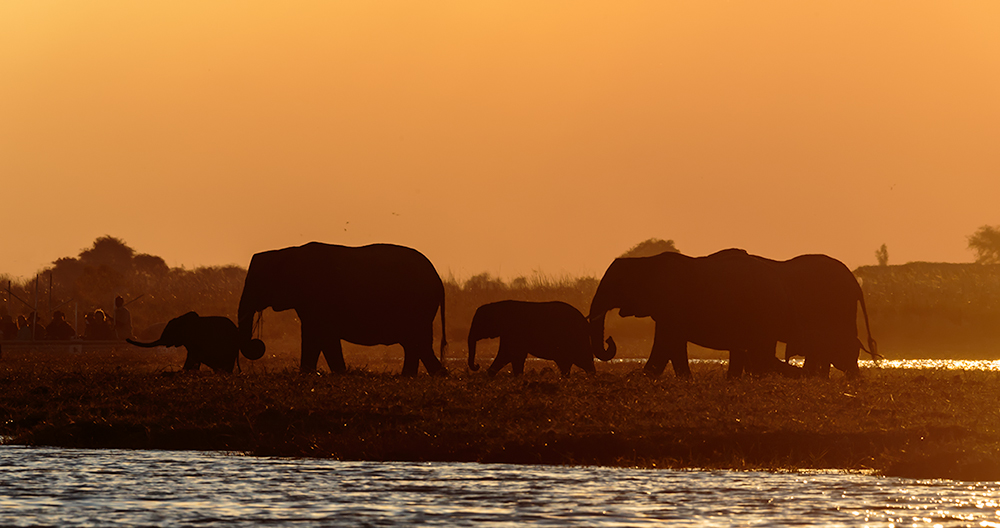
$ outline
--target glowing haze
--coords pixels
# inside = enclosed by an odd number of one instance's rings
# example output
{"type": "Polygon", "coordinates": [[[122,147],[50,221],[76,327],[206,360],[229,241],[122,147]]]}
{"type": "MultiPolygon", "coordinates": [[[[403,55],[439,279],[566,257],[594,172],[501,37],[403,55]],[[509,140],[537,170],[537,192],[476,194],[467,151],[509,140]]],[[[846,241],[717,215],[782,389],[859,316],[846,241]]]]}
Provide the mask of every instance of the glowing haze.
{"type": "Polygon", "coordinates": [[[107,233],[177,266],[248,264],[252,253],[314,240],[351,245],[389,241],[421,249],[444,275],[501,274],[600,275],[615,256],[648,237],[671,238],[685,254],[700,255],[731,246],[778,259],[811,252],[829,253],[852,266],[875,263],[874,251],[885,242],[892,264],[913,260],[972,261],[965,238],[982,224],[1000,224],[1000,2],[623,2],[619,1],[241,2],[77,2],[5,1],[0,6],[0,272],[26,277],[58,257],[72,255],[107,233]]]}

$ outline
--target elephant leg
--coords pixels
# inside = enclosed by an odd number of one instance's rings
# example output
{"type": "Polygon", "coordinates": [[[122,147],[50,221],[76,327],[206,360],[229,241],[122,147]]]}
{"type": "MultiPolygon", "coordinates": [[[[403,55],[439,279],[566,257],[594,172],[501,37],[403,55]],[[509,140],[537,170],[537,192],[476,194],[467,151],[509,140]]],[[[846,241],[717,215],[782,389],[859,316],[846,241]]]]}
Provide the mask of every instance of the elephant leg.
{"type": "Polygon", "coordinates": [[[571,361],[561,360],[557,360],[556,364],[560,371],[563,377],[567,378],[570,376],[570,372],[573,364],[571,361]]]}
{"type": "Polygon", "coordinates": [[[311,373],[316,371],[323,341],[322,336],[322,327],[303,318],[301,320],[301,349],[300,372],[305,373],[311,373]]]}
{"type": "Polygon", "coordinates": [[[813,376],[825,378],[829,378],[831,363],[826,358],[811,354],[806,355],[803,367],[803,371],[809,376],[813,376]]]}
{"type": "Polygon", "coordinates": [[[428,373],[432,375],[446,373],[443,366],[434,353],[433,344],[433,330],[432,326],[428,325],[425,331],[421,331],[419,336],[400,344],[404,347],[404,361],[402,374],[405,376],[416,376],[419,368],[419,363],[423,363],[428,373]]]}
{"type": "MultiPolygon", "coordinates": [[[[513,358],[511,353],[509,344],[505,346],[504,339],[501,338],[499,348],[496,356],[487,371],[490,377],[492,377],[499,373],[507,364],[512,362],[513,358]]],[[[522,372],[523,370],[523,363],[522,365],[522,372]]]]}
{"type": "Polygon", "coordinates": [[[799,378],[802,374],[802,369],[779,359],[775,356],[776,342],[753,345],[748,351],[748,356],[747,371],[751,374],[757,376],[772,374],[779,374],[785,377],[794,378],[799,378]]]}
{"type": "Polygon", "coordinates": [[[343,373],[347,371],[346,363],[343,354],[342,344],[339,338],[334,336],[326,340],[322,348],[322,353],[326,360],[328,366],[331,372],[343,373]]]}
{"type": "Polygon", "coordinates": [[[781,362],[775,356],[776,343],[766,343],[762,344],[755,344],[751,346],[745,351],[746,357],[745,370],[750,374],[756,376],[761,376],[778,371],[777,364],[781,362]]]}
{"type": "Polygon", "coordinates": [[[425,330],[420,340],[420,346],[417,350],[418,354],[417,357],[424,365],[427,372],[432,375],[447,375],[447,371],[434,351],[434,341],[433,320],[425,326],[425,330]]]}
{"type": "Polygon", "coordinates": [[[422,352],[419,357],[428,373],[433,375],[446,374],[447,372],[440,360],[434,353],[433,344],[433,337],[428,342],[426,346],[422,348],[422,352]]]}
{"type": "Polygon", "coordinates": [[[657,331],[654,336],[654,340],[649,358],[644,368],[644,372],[651,377],[659,377],[665,369],[668,363],[672,363],[676,377],[691,378],[691,373],[688,363],[686,340],[657,331]]]}
{"type": "Polygon", "coordinates": [[[581,360],[574,363],[586,372],[586,373],[591,374],[596,374],[596,369],[592,358],[589,358],[589,361],[585,360],[581,360]]]}
{"type": "Polygon", "coordinates": [[[801,355],[801,356],[805,356],[805,352],[802,346],[795,342],[790,343],[786,343],[785,354],[784,359],[786,363],[790,362],[791,358],[801,355]]]}
{"type": "Polygon", "coordinates": [[[527,359],[527,353],[516,353],[511,362],[512,370],[513,375],[517,376],[521,376],[524,372],[526,359],[527,359]]]}
{"type": "Polygon", "coordinates": [[[738,349],[734,349],[730,351],[729,363],[727,373],[727,379],[739,379],[747,367],[747,362],[749,353],[745,350],[738,349]]]}
{"type": "Polygon", "coordinates": [[[404,361],[402,371],[403,376],[415,377],[417,375],[419,368],[419,358],[413,350],[417,345],[403,345],[404,351],[404,361]]]}
{"type": "Polygon", "coordinates": [[[199,352],[197,349],[193,350],[187,347],[184,347],[187,349],[187,353],[185,361],[183,367],[184,370],[198,370],[201,364],[199,352]]]}
{"type": "Polygon", "coordinates": [[[844,372],[845,376],[850,379],[856,379],[860,377],[860,371],[858,362],[862,345],[855,335],[850,336],[836,341],[836,345],[832,347],[831,358],[831,362],[834,367],[844,372]]]}

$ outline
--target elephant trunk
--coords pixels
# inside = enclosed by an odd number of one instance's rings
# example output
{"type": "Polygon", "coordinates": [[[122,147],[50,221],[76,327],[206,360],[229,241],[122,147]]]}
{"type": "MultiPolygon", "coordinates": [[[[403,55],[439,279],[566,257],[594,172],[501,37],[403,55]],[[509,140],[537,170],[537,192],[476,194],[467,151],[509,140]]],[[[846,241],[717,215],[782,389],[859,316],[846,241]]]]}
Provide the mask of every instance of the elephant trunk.
{"type": "Polygon", "coordinates": [[[254,317],[258,310],[255,309],[247,299],[247,293],[245,288],[244,294],[241,298],[238,310],[238,331],[239,347],[243,356],[251,360],[255,360],[263,357],[266,349],[265,344],[259,339],[253,339],[254,317]]]}
{"type": "Polygon", "coordinates": [[[468,367],[472,372],[478,371],[480,367],[475,361],[476,348],[476,344],[478,340],[474,335],[470,334],[468,341],[468,367]]]}
{"type": "Polygon", "coordinates": [[[589,318],[591,327],[591,337],[590,339],[595,357],[602,361],[609,361],[615,357],[617,348],[613,338],[609,336],[606,341],[604,339],[604,327],[606,312],[601,312],[596,316],[592,310],[589,318]],[[605,341],[608,346],[604,347],[605,341]]]}

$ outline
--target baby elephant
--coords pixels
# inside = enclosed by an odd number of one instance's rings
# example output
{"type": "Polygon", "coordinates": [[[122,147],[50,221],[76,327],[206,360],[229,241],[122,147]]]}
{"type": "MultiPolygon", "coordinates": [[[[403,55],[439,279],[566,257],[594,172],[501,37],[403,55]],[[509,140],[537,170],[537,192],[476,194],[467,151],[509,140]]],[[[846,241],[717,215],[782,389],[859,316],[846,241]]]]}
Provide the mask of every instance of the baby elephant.
{"type": "Polygon", "coordinates": [[[237,326],[227,317],[215,316],[203,317],[192,311],[171,320],[165,326],[159,339],[149,343],[141,343],[128,338],[126,342],[137,346],[149,348],[160,346],[171,347],[183,346],[188,350],[183,369],[188,370],[197,370],[202,363],[217,371],[232,373],[239,351],[239,339],[237,326]]]}
{"type": "Polygon", "coordinates": [[[595,373],[586,319],[577,309],[563,302],[533,302],[506,300],[480,306],[474,316],[468,338],[469,368],[474,372],[480,367],[475,362],[476,342],[481,339],[500,337],[499,350],[495,359],[488,369],[489,376],[494,376],[510,362],[514,375],[523,374],[526,358],[529,353],[538,358],[554,360],[564,376],[568,376],[574,363],[588,373],[595,373]]]}

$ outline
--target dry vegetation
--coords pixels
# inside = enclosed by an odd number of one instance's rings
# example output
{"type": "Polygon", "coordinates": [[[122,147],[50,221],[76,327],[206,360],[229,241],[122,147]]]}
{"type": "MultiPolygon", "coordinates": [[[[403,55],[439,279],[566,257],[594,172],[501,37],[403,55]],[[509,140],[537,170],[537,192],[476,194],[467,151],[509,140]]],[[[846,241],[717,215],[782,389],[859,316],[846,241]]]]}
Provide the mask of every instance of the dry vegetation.
{"type": "Polygon", "coordinates": [[[861,382],[849,383],[837,373],[829,380],[791,380],[776,378],[726,382],[723,364],[696,364],[694,381],[681,381],[668,374],[654,381],[636,372],[642,363],[622,361],[598,365],[600,374],[590,377],[579,371],[563,380],[548,362],[531,362],[523,378],[467,373],[458,358],[450,362],[451,376],[408,379],[396,376],[402,359],[384,351],[383,359],[349,355],[349,364],[368,364],[342,375],[297,373],[293,357],[269,357],[245,367],[242,375],[176,372],[183,353],[125,350],[85,352],[68,358],[54,353],[5,350],[0,367],[0,432],[16,444],[153,449],[214,449],[262,455],[331,457],[364,460],[461,461],[751,469],[833,468],[870,469],[893,475],[971,479],[1000,479],[1000,411],[996,404],[997,372],[868,370],[861,382]]]}

